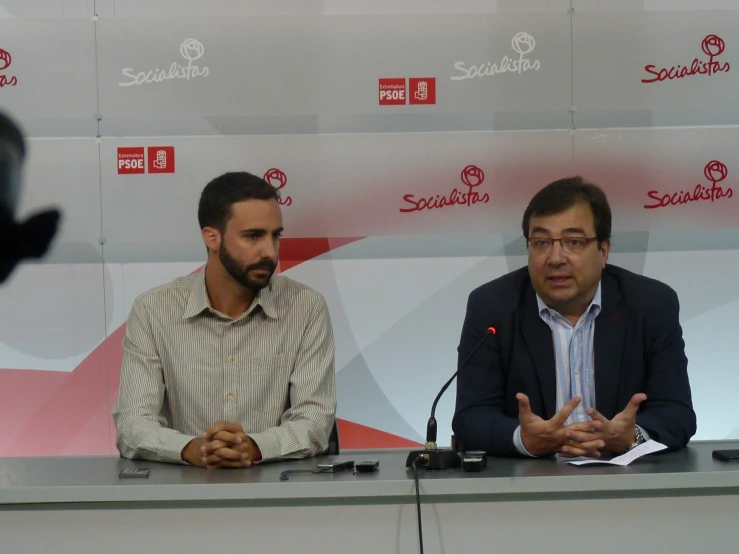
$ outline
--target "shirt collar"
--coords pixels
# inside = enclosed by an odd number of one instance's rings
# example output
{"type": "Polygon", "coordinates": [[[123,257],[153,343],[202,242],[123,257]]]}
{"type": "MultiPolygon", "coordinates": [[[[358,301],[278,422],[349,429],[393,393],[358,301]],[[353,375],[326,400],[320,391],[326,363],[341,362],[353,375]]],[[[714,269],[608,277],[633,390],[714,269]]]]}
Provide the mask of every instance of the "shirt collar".
{"type": "MultiPolygon", "coordinates": [[[[602,281],[599,281],[594,297],[590,304],[584,313],[595,312],[595,316],[601,311],[601,287],[602,281]]],[[[548,307],[537,293],[536,298],[540,316],[547,314],[552,315],[559,313],[548,307]]]]}
{"type": "MultiPolygon", "coordinates": [[[[205,270],[203,269],[192,282],[188,299],[183,315],[183,319],[187,319],[199,315],[204,311],[214,311],[210,303],[205,283],[205,270]]],[[[250,307],[244,315],[252,312],[257,306],[261,307],[266,316],[275,319],[277,318],[275,306],[275,289],[277,285],[274,275],[268,285],[258,291],[250,307]]]]}

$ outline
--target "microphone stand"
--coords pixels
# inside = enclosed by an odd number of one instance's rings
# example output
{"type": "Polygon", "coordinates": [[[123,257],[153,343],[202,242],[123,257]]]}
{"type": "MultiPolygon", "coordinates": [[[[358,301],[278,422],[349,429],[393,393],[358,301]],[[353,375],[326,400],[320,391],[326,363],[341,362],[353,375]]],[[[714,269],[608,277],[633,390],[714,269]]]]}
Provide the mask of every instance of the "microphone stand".
{"type": "Polygon", "coordinates": [[[453,469],[461,466],[461,459],[458,453],[451,449],[437,449],[437,422],[435,418],[435,411],[440,398],[475,352],[485,341],[491,335],[496,333],[495,327],[491,326],[470,353],[463,361],[451,377],[443,386],[437,395],[432,405],[431,414],[427,424],[426,442],[423,450],[410,451],[406,461],[406,467],[411,469],[414,465],[431,469],[453,469]]]}

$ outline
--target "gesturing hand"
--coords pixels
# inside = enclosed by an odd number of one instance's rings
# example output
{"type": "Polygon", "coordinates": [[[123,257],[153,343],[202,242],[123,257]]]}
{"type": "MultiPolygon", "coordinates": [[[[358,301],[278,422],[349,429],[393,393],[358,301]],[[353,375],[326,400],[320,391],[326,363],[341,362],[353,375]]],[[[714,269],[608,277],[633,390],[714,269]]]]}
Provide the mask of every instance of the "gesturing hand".
{"type": "Polygon", "coordinates": [[[588,409],[588,413],[593,420],[601,423],[601,428],[595,435],[605,443],[604,450],[611,453],[621,453],[625,451],[635,442],[636,432],[636,417],[640,404],[647,399],[646,394],[642,393],[638,393],[633,396],[623,411],[614,416],[612,420],[609,420],[593,408],[588,409]]]}
{"type": "Polygon", "coordinates": [[[591,432],[600,429],[602,423],[598,421],[581,422],[565,427],[564,424],[581,401],[581,397],[574,397],[549,420],[545,420],[531,411],[530,403],[528,397],[522,393],[518,393],[516,397],[519,403],[519,420],[521,428],[521,439],[526,450],[534,456],[538,456],[560,452],[570,455],[583,455],[598,456],[598,448],[602,447],[602,441],[595,437],[591,432]],[[570,447],[573,451],[569,452],[570,447]]]}

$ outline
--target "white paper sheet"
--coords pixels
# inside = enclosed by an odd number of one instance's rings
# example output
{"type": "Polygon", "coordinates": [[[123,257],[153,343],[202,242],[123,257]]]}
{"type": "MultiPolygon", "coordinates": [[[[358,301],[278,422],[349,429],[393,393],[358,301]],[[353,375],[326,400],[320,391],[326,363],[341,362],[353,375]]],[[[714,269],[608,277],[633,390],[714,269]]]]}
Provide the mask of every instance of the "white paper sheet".
{"type": "Polygon", "coordinates": [[[666,449],[667,447],[663,444],[653,440],[649,440],[617,457],[607,460],[597,458],[583,457],[573,458],[564,462],[573,465],[604,464],[626,466],[635,460],[643,456],[666,449]]]}

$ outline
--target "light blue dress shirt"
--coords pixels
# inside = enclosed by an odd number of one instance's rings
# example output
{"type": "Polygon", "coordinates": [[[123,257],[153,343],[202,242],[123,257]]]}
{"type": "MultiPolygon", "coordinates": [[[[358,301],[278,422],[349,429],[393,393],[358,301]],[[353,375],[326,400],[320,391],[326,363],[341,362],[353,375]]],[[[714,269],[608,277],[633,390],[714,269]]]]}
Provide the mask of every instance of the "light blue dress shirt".
{"type": "MultiPolygon", "coordinates": [[[[594,345],[595,320],[601,310],[601,284],[599,284],[593,299],[588,307],[574,326],[560,313],[548,307],[538,295],[536,295],[540,318],[551,328],[555,352],[556,370],[556,406],[557,412],[574,397],[579,396],[582,401],[567,420],[565,426],[573,423],[592,420],[587,413],[588,408],[595,408],[594,345]]],[[[521,430],[519,425],[514,433],[514,445],[521,454],[532,456],[525,448],[521,439],[521,430]]],[[[648,435],[643,431],[646,440],[648,435]]]]}

